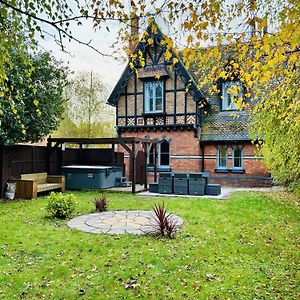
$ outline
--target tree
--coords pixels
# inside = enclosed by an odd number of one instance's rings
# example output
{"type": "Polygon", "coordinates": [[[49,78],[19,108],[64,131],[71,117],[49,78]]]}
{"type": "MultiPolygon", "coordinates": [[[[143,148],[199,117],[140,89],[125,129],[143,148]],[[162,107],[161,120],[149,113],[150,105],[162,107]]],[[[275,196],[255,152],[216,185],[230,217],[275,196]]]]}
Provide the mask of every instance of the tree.
{"type": "Polygon", "coordinates": [[[63,98],[62,94],[68,71],[62,64],[47,52],[41,52],[35,55],[24,54],[21,58],[17,53],[10,53],[10,60],[13,64],[13,68],[9,71],[7,82],[11,86],[13,94],[9,92],[2,97],[1,102],[2,107],[5,112],[2,117],[2,124],[0,130],[0,144],[5,145],[9,145],[21,142],[37,142],[52,131],[57,128],[63,111],[63,98]],[[27,61],[32,67],[31,75],[30,79],[25,75],[27,61]],[[18,112],[12,112],[11,107],[18,112]],[[22,59],[26,55],[26,60],[22,59]],[[8,98],[12,96],[10,100],[8,98]]]}
{"type": "MultiPolygon", "coordinates": [[[[293,80],[298,79],[300,43],[300,0],[241,0],[235,1],[213,0],[191,0],[183,1],[167,0],[163,1],[149,0],[130,1],[126,2],[118,0],[103,1],[91,0],[87,6],[85,1],[63,2],[56,0],[52,1],[44,0],[6,1],[0,0],[0,35],[7,37],[0,40],[0,65],[10,64],[7,54],[14,44],[25,46],[23,35],[14,34],[20,30],[28,30],[31,42],[36,42],[35,33],[43,34],[42,25],[46,24],[56,30],[55,39],[64,50],[64,38],[72,39],[93,48],[92,43],[79,41],[69,29],[72,21],[80,25],[83,20],[91,19],[95,29],[108,28],[106,21],[118,21],[121,25],[118,37],[120,41],[131,41],[131,46],[137,42],[138,35],[130,35],[130,26],[144,28],[149,19],[153,34],[158,30],[154,19],[168,24],[170,36],[174,38],[175,43],[166,35],[161,43],[165,48],[165,60],[171,62],[175,65],[178,59],[175,55],[181,50],[183,60],[188,68],[196,59],[200,70],[205,63],[214,64],[199,82],[200,89],[210,82],[216,82],[219,78],[228,79],[234,73],[238,73],[254,102],[261,98],[261,104],[254,109],[256,130],[264,141],[263,147],[267,165],[275,175],[278,166],[268,162],[277,160],[272,150],[274,144],[284,153],[289,165],[300,166],[295,147],[291,149],[287,140],[294,140],[299,128],[299,89],[293,80]],[[229,67],[224,65],[222,53],[225,44],[231,47],[233,59],[229,60],[229,67]],[[279,130],[275,134],[281,137],[276,140],[267,141],[272,135],[274,122],[283,128],[289,123],[288,130],[279,130]],[[205,55],[200,56],[198,50],[204,46],[208,48],[205,55]],[[272,85],[272,93],[266,93],[270,81],[272,85]],[[184,49],[179,49],[177,45],[185,45],[184,49]]],[[[140,53],[132,54],[127,47],[128,52],[131,56],[131,68],[143,63],[140,53]]],[[[5,84],[7,73],[0,69],[0,91],[7,88],[5,84]]],[[[143,36],[142,40],[149,44],[153,43],[152,34],[143,36]]],[[[299,173],[291,170],[288,174],[293,174],[293,182],[299,182],[299,173]]],[[[247,105],[242,100],[238,100],[241,108],[247,105]]],[[[216,84],[210,91],[214,92],[218,88],[216,84]]],[[[119,55],[118,48],[112,54],[119,55]]],[[[280,168],[287,168],[286,162],[280,168]]],[[[28,76],[30,76],[30,66],[28,69],[28,76]]]]}
{"type": "Polygon", "coordinates": [[[65,116],[58,130],[54,134],[55,136],[84,137],[88,138],[93,137],[111,137],[114,133],[113,125],[114,123],[114,113],[111,107],[109,107],[106,103],[108,92],[107,88],[98,75],[86,72],[81,72],[73,79],[65,89],[65,95],[66,99],[65,106],[65,116]]]}

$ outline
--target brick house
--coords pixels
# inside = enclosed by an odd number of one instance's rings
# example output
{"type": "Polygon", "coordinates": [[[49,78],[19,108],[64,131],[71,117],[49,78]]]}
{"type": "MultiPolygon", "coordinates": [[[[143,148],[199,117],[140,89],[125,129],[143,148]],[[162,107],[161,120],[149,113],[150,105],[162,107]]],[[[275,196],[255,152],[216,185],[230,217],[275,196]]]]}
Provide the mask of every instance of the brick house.
{"type": "MultiPolygon", "coordinates": [[[[210,172],[210,182],[219,183],[229,186],[266,186],[271,184],[270,175],[262,163],[261,158],[256,156],[256,147],[251,142],[247,127],[248,123],[248,114],[246,110],[239,111],[231,100],[231,96],[227,91],[228,87],[238,86],[242,88],[240,81],[225,81],[221,83],[220,95],[206,97],[198,88],[194,77],[185,67],[181,59],[172,53],[178,60],[175,65],[170,61],[165,61],[164,57],[165,49],[160,43],[163,38],[163,34],[159,29],[153,34],[150,25],[146,31],[153,41],[151,45],[141,40],[135,47],[135,52],[141,56],[145,64],[133,62],[137,72],[131,69],[129,62],[107,101],[109,104],[116,107],[116,127],[119,137],[136,137],[156,139],[160,142],[158,148],[158,171],[197,172],[210,172]],[[240,117],[232,116],[233,111],[240,117]]],[[[154,156],[154,148],[147,149],[148,175],[153,170],[154,156]]],[[[125,155],[126,169],[127,174],[129,167],[129,159],[125,155]]],[[[122,151],[121,147],[118,151],[122,151]]]]}

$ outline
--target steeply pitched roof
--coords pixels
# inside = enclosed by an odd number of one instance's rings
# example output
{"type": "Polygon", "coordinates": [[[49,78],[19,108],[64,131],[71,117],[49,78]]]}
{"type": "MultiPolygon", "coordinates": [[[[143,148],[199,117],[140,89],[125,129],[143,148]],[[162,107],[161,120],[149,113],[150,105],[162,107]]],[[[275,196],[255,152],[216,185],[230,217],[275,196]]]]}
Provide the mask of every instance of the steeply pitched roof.
{"type": "MultiPolygon", "coordinates": [[[[170,51],[174,57],[178,58],[178,62],[175,64],[174,69],[177,73],[184,81],[189,87],[189,92],[193,97],[194,101],[205,100],[205,97],[201,90],[198,88],[194,78],[185,67],[181,59],[171,49],[170,51]]],[[[130,67],[128,63],[123,72],[107,101],[111,106],[116,106],[120,95],[126,86],[131,76],[135,72],[130,67]]],[[[153,39],[154,43],[156,43],[162,47],[160,43],[164,38],[163,34],[156,24],[157,30],[154,34],[151,29],[153,24],[152,22],[145,31],[153,39]]],[[[140,40],[136,47],[135,52],[140,51],[145,54],[147,47],[150,45],[145,41],[140,40]]]]}

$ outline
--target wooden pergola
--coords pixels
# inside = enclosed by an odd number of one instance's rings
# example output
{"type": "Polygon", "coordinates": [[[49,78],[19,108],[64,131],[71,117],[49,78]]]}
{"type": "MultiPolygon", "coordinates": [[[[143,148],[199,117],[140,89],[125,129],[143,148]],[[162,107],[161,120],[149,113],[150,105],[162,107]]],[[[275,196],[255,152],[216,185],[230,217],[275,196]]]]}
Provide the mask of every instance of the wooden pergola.
{"type": "Polygon", "coordinates": [[[51,155],[55,149],[63,144],[78,144],[80,149],[83,149],[82,145],[111,145],[114,154],[115,149],[115,145],[119,145],[123,147],[129,154],[130,166],[129,170],[130,174],[130,178],[132,178],[132,193],[135,194],[136,190],[136,160],[138,151],[138,146],[141,144],[145,154],[145,182],[144,186],[147,190],[147,158],[151,145],[154,145],[154,177],[155,183],[157,180],[157,162],[158,152],[157,145],[159,142],[155,140],[146,138],[128,137],[106,138],[53,138],[49,137],[47,140],[47,172],[50,172],[50,167],[51,155]]]}

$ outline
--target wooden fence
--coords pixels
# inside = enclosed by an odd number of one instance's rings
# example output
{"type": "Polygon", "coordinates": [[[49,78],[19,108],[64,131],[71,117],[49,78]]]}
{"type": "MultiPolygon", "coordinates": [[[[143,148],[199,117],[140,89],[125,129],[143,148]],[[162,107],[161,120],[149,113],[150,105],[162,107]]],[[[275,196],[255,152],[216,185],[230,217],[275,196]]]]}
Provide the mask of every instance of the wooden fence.
{"type": "MultiPolygon", "coordinates": [[[[4,193],[7,180],[11,178],[18,178],[21,174],[43,172],[47,172],[47,159],[48,155],[47,151],[47,147],[40,146],[20,145],[14,145],[16,146],[6,147],[0,146],[0,197],[2,197],[4,193]]],[[[114,165],[112,164],[124,165],[124,157],[123,153],[113,152],[112,149],[84,149],[66,148],[64,152],[59,148],[57,148],[51,153],[50,168],[49,174],[55,175],[60,173],[60,167],[63,165],[75,164],[98,165],[114,165]]]]}

